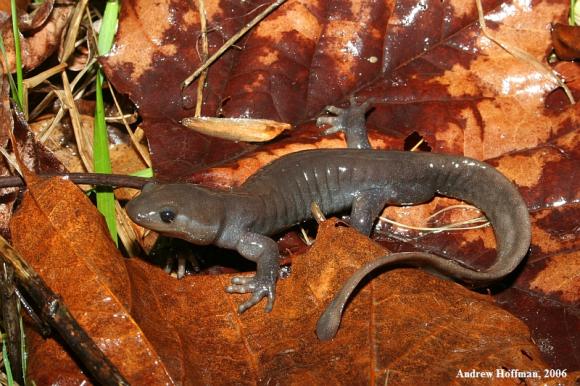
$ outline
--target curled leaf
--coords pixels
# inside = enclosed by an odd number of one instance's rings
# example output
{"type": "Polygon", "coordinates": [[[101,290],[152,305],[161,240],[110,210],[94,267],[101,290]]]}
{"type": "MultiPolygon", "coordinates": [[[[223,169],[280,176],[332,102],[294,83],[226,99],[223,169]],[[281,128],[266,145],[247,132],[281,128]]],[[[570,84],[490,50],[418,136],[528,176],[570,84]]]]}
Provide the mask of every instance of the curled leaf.
{"type": "Polygon", "coordinates": [[[188,118],[184,118],[181,123],[185,126],[200,133],[210,136],[233,141],[256,142],[266,142],[280,135],[282,132],[291,128],[291,124],[265,119],[227,118],[197,117],[192,117],[188,118]]]}

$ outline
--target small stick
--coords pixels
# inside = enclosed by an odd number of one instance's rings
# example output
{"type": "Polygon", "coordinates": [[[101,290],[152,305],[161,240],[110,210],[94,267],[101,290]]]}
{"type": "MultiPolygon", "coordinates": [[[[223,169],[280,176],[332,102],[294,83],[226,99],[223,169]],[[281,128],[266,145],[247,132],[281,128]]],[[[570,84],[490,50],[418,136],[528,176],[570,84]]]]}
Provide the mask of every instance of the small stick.
{"type": "MultiPolygon", "coordinates": [[[[125,175],[90,173],[56,173],[52,174],[43,174],[38,176],[42,178],[61,177],[69,180],[76,184],[81,184],[101,186],[127,187],[128,188],[140,189],[146,184],[150,182],[155,182],[155,180],[150,178],[138,177],[125,175]]],[[[23,187],[25,184],[22,178],[18,176],[8,176],[4,177],[0,177],[0,188],[15,187],[23,187]]]]}
{"type": "Polygon", "coordinates": [[[6,333],[6,337],[7,350],[13,376],[18,383],[23,384],[22,361],[22,356],[20,340],[21,336],[19,317],[18,300],[14,280],[14,271],[11,266],[3,263],[3,271],[0,275],[0,292],[2,300],[2,312],[3,328],[6,333]]]}
{"type": "Polygon", "coordinates": [[[424,139],[422,138],[409,150],[412,152],[416,151],[421,145],[424,141],[424,139]]]}
{"type": "Polygon", "coordinates": [[[217,51],[191,75],[182,83],[182,89],[187,87],[206,69],[212,64],[229,48],[236,43],[239,39],[259,22],[287,0],[277,0],[257,16],[243,28],[235,34],[222,45],[218,51],[217,51]]]}
{"type": "MultiPolygon", "coordinates": [[[[209,45],[207,37],[207,17],[204,0],[198,0],[199,5],[200,23],[201,28],[202,50],[202,62],[207,61],[209,54],[209,45]]],[[[197,94],[196,103],[195,113],[194,117],[200,117],[203,101],[203,91],[205,84],[207,76],[207,69],[202,72],[198,82],[197,94]]]]}

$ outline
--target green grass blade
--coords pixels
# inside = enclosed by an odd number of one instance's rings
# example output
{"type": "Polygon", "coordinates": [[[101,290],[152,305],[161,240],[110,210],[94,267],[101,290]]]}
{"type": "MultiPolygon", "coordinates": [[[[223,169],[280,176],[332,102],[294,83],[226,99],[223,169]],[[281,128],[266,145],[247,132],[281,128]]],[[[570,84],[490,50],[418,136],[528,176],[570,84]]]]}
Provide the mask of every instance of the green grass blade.
{"type": "MultiPolygon", "coordinates": [[[[97,74],[96,85],[96,106],[94,126],[93,160],[95,172],[100,173],[110,174],[112,170],[109,152],[108,136],[106,127],[102,86],[104,79],[103,72],[99,69],[97,74]]],[[[119,2],[114,0],[107,2],[98,39],[98,50],[100,55],[106,54],[111,48],[116,30],[119,7],[119,2]]],[[[97,188],[97,207],[106,220],[109,231],[113,240],[118,243],[116,223],[115,220],[115,199],[111,188],[97,188]]]]}
{"type": "Polygon", "coordinates": [[[130,174],[130,176],[148,178],[152,178],[153,176],[153,169],[151,168],[146,168],[130,174]]]}
{"type": "Polygon", "coordinates": [[[11,8],[11,14],[15,56],[15,66],[16,74],[17,82],[16,80],[17,91],[14,99],[15,99],[20,109],[22,109],[24,96],[23,81],[22,62],[20,40],[20,34],[18,26],[18,18],[16,4],[16,0],[10,0],[11,8]]]}
{"type": "MultiPolygon", "coordinates": [[[[9,70],[7,73],[13,99],[18,103],[17,98],[17,87],[11,72],[9,70]]],[[[8,64],[8,59],[4,43],[2,36],[2,34],[0,34],[0,50],[2,54],[3,63],[5,63],[7,68],[8,64]]],[[[20,109],[23,107],[18,104],[18,105],[20,109]]]]}
{"type": "MultiPolygon", "coordinates": [[[[102,83],[103,77],[99,68],[96,83],[96,106],[94,126],[93,160],[95,172],[98,173],[110,174],[112,170],[109,152],[109,148],[108,137],[105,120],[104,105],[102,91],[102,83]]],[[[97,196],[97,207],[100,212],[105,218],[110,233],[113,240],[117,243],[117,232],[115,220],[115,201],[112,188],[102,187],[96,188],[97,196]]]]}
{"type": "Polygon", "coordinates": [[[102,55],[108,53],[112,46],[114,36],[116,32],[119,9],[119,2],[116,0],[108,0],[103,16],[97,44],[99,54],[102,55]]]}
{"type": "MultiPolygon", "coordinates": [[[[26,343],[26,336],[24,328],[23,320],[22,316],[19,317],[20,331],[21,354],[22,370],[22,374],[24,382],[24,385],[28,385],[27,378],[28,359],[28,355],[26,343]]],[[[20,311],[20,302],[18,302],[18,308],[20,311]]]]}
{"type": "Polygon", "coordinates": [[[5,338],[4,334],[2,341],[2,354],[4,365],[4,369],[6,374],[7,380],[7,385],[12,386],[14,383],[10,362],[8,356],[5,338]]]}

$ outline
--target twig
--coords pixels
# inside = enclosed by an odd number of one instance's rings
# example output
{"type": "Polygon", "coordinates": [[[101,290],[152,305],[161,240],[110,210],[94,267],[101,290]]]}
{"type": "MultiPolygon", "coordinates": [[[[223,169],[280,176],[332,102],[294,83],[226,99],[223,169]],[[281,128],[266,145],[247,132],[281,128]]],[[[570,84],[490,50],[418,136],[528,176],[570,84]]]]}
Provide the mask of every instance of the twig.
{"type": "MultiPolygon", "coordinates": [[[[206,62],[209,55],[209,45],[207,37],[207,16],[205,6],[205,0],[198,0],[199,7],[200,21],[201,32],[202,48],[202,62],[206,62]]],[[[195,117],[200,117],[203,101],[203,91],[205,83],[207,76],[207,69],[202,72],[198,82],[197,94],[196,103],[195,113],[195,117]]]]}
{"type": "Polygon", "coordinates": [[[75,6],[69,25],[64,41],[63,48],[60,59],[61,62],[66,62],[75,49],[75,45],[83,15],[88,3],[88,0],[80,0],[75,6]]]}
{"type": "Polygon", "coordinates": [[[323,212],[317,202],[311,202],[310,208],[312,216],[317,222],[319,224],[327,220],[323,212]]]}
{"type": "Polygon", "coordinates": [[[28,89],[34,88],[39,85],[46,80],[54,75],[62,72],[67,67],[67,63],[61,63],[48,69],[32,77],[28,78],[23,81],[24,86],[28,89]]]}
{"type": "Polygon", "coordinates": [[[12,267],[3,263],[3,271],[0,280],[0,291],[2,299],[2,317],[4,330],[7,336],[7,350],[13,376],[19,384],[23,384],[22,360],[21,345],[19,341],[21,336],[20,328],[18,302],[14,281],[14,271],[12,267]]]}
{"type": "Polygon", "coordinates": [[[128,385],[128,383],[118,370],[109,360],[85,331],[80,326],[70,313],[60,297],[54,293],[18,253],[4,238],[0,235],[0,255],[6,263],[13,267],[16,280],[21,288],[25,291],[41,310],[44,318],[63,339],[67,346],[76,356],[94,378],[98,384],[109,385],[128,385]]]}
{"type": "Polygon", "coordinates": [[[469,230],[482,228],[486,227],[490,225],[485,219],[484,217],[480,217],[476,218],[448,224],[438,227],[419,227],[406,224],[395,221],[380,215],[379,220],[403,228],[414,230],[428,232],[437,233],[445,231],[452,231],[469,230]],[[464,225],[482,222],[481,224],[465,227],[460,226],[464,225]]]}
{"type": "Polygon", "coordinates": [[[86,170],[92,171],[93,169],[91,145],[92,141],[88,137],[87,131],[82,129],[80,117],[72,92],[66,71],[61,74],[63,83],[64,97],[61,101],[67,108],[69,112],[72,124],[79,155],[86,170]]]}
{"type": "Polygon", "coordinates": [[[274,10],[287,0],[277,0],[257,16],[248,24],[229,39],[204,63],[191,75],[182,83],[182,89],[187,87],[206,69],[212,64],[229,48],[234,44],[246,33],[274,10]]]}
{"type": "MultiPolygon", "coordinates": [[[[156,181],[154,179],[124,175],[112,174],[86,173],[56,173],[52,174],[42,174],[38,176],[42,178],[60,177],[67,179],[76,184],[85,185],[108,186],[133,188],[136,189],[140,189],[147,183],[156,181]]],[[[4,177],[0,177],[0,188],[15,187],[23,187],[25,184],[22,178],[18,176],[6,176],[4,177]]]]}

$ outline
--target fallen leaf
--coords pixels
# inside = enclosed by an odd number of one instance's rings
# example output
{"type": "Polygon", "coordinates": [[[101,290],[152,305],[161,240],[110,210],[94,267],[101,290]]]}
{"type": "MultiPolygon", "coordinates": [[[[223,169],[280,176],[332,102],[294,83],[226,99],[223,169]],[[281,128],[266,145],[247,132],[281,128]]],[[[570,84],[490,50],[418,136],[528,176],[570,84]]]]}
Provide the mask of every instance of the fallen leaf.
{"type": "MultiPolygon", "coordinates": [[[[54,292],[60,295],[77,321],[130,382],[137,383],[151,382],[156,383],[171,383],[165,368],[160,365],[159,357],[129,313],[133,301],[128,274],[122,256],[111,240],[102,217],[84,194],[73,183],[57,178],[29,184],[18,212],[12,218],[11,229],[14,246],[54,292]]],[[[51,340],[41,341],[39,346],[31,347],[30,373],[33,378],[44,379],[60,372],[54,366],[63,366],[63,374],[70,374],[71,363],[61,354],[62,348],[51,340]]]]}
{"type": "Polygon", "coordinates": [[[526,265],[512,286],[496,296],[498,303],[508,310],[521,318],[531,329],[533,338],[540,348],[544,356],[549,362],[562,368],[576,369],[580,359],[578,352],[578,326],[580,326],[580,288],[578,287],[580,271],[580,240],[578,236],[578,225],[576,220],[580,214],[580,205],[576,203],[536,212],[533,216],[532,252],[526,265]]]}
{"type": "MultiPolygon", "coordinates": [[[[0,11],[7,13],[10,13],[11,9],[10,0],[1,0],[0,3],[0,11]]],[[[29,0],[18,0],[15,2],[16,6],[19,11],[24,10],[26,7],[30,2],[29,0]]]]}
{"type": "Polygon", "coordinates": [[[268,314],[257,306],[240,316],[235,310],[244,295],[231,296],[222,291],[231,276],[190,276],[178,281],[138,260],[132,259],[127,262],[134,290],[140,294],[134,308],[134,316],[159,352],[177,383],[229,384],[233,383],[334,384],[405,384],[446,384],[460,381],[457,377],[458,370],[515,368],[541,371],[546,365],[530,338],[528,329],[521,321],[494,305],[490,297],[472,292],[457,284],[439,279],[417,270],[394,270],[376,277],[356,295],[347,308],[343,323],[336,339],[322,344],[314,334],[316,322],[322,310],[347,277],[365,262],[384,254],[384,250],[353,230],[333,220],[321,224],[316,242],[309,252],[294,259],[290,278],[279,281],[277,302],[273,312],[268,314]]]}

